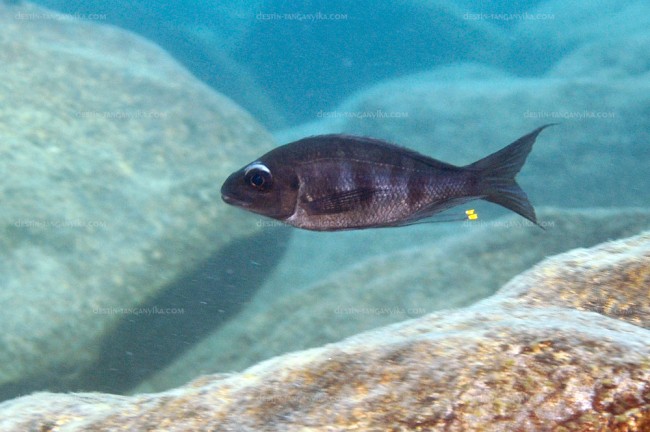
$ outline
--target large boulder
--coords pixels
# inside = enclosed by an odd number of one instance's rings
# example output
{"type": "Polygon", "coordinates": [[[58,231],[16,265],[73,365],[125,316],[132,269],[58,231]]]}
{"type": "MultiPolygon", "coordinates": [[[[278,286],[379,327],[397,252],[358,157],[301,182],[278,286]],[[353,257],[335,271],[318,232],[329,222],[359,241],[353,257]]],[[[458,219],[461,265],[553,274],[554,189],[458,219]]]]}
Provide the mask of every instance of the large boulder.
{"type": "Polygon", "coordinates": [[[283,125],[282,108],[277,102],[271,99],[251,68],[234,57],[244,37],[253,25],[255,12],[262,9],[263,0],[252,0],[239,4],[208,1],[194,4],[190,7],[185,7],[182,0],[168,0],[152,3],[145,0],[113,0],[109,2],[101,0],[36,0],[37,3],[65,14],[120,27],[136,33],[161,46],[195,76],[218,91],[229,96],[265,125],[276,127],[283,125]]]}
{"type": "Polygon", "coordinates": [[[467,19],[469,1],[451,3],[439,0],[412,0],[389,3],[380,3],[367,0],[352,2],[344,0],[313,0],[305,4],[295,3],[284,0],[260,0],[224,3],[215,1],[201,2],[188,8],[179,0],[157,2],[116,0],[109,2],[98,0],[39,0],[68,13],[104,13],[111,23],[140,33],[162,45],[201,78],[220,91],[231,96],[272,129],[311,119],[317,112],[334,106],[350,94],[371,82],[428,68],[454,60],[483,61],[497,64],[507,56],[509,40],[503,29],[491,21],[467,19]]]}
{"type": "MultiPolygon", "coordinates": [[[[578,2],[568,5],[561,0],[548,0],[540,2],[527,11],[526,19],[515,20],[508,64],[511,70],[526,74],[538,74],[551,68],[567,54],[586,45],[597,43],[612,46],[606,52],[613,55],[617,51],[625,56],[626,49],[618,43],[624,39],[631,41],[637,39],[639,32],[647,33],[650,23],[650,6],[644,0],[635,0],[623,2],[612,0],[604,0],[596,2],[578,2]]],[[[647,50],[642,56],[648,58],[647,50]]],[[[586,74],[591,75],[593,69],[586,74]]]]}
{"type": "Polygon", "coordinates": [[[627,239],[606,243],[589,250],[579,249],[547,260],[509,282],[497,294],[466,309],[447,310],[358,335],[338,343],[271,359],[238,374],[206,376],[178,389],[163,393],[125,397],[96,394],[63,394],[39,393],[0,404],[0,429],[7,431],[58,429],[67,431],[90,430],[94,431],[160,429],[180,431],[209,430],[232,431],[419,430],[505,431],[520,430],[600,430],[641,431],[650,429],[650,232],[627,239]]]}
{"type": "MultiPolygon", "coordinates": [[[[338,263],[343,269],[330,268],[330,274],[306,286],[295,288],[291,272],[299,268],[300,264],[287,256],[276,270],[278,274],[267,281],[250,304],[238,316],[222,326],[137,388],[138,392],[160,391],[179,386],[200,374],[239,371],[274,355],[323,345],[377,327],[424,315],[438,310],[465,307],[493,294],[510,279],[547,257],[579,247],[589,247],[613,238],[627,237],[650,227],[650,215],[647,209],[607,210],[561,210],[545,209],[539,212],[539,220],[547,227],[545,231],[515,216],[484,222],[480,220],[456,225],[459,233],[441,238],[431,237],[410,248],[385,252],[350,265],[338,263]]],[[[305,256],[309,253],[306,244],[295,254],[305,256]]],[[[291,248],[299,247],[293,238],[291,248]]]]}
{"type": "MultiPolygon", "coordinates": [[[[26,3],[11,5],[4,1],[0,5],[0,168],[1,235],[0,246],[0,327],[0,394],[25,393],[16,382],[73,376],[97,359],[106,334],[121,323],[146,313],[190,317],[203,306],[197,304],[185,310],[140,310],[141,306],[203,262],[238,241],[261,233],[254,221],[220,202],[219,186],[228,173],[272,146],[272,138],[245,112],[228,99],[202,84],[158,47],[124,30],[61,16],[26,3]]],[[[217,283],[213,291],[222,296],[228,294],[225,285],[217,283]]],[[[233,263],[224,263],[217,271],[225,273],[233,263]]],[[[120,352],[122,368],[130,353],[120,352]]],[[[268,239],[271,248],[276,239],[268,239]]]]}
{"type": "MultiPolygon", "coordinates": [[[[614,40],[600,38],[585,42],[561,58],[546,75],[535,78],[518,77],[490,66],[474,64],[451,65],[377,84],[351,96],[336,109],[322,112],[318,121],[275,133],[278,142],[287,142],[314,134],[329,133],[350,133],[381,138],[409,147],[446,162],[465,165],[501,148],[520,136],[545,123],[560,123],[542,132],[517,179],[534,206],[569,207],[573,208],[646,206],[650,199],[650,188],[646,187],[647,163],[650,158],[650,121],[646,114],[650,108],[650,56],[646,48],[650,33],[635,27],[626,37],[623,28],[614,40]]],[[[327,275],[347,261],[351,262],[454,233],[456,227],[430,224],[395,230],[359,232],[319,238],[316,244],[312,235],[301,233],[294,235],[285,263],[272,278],[278,281],[291,280],[285,287],[304,286],[327,275]],[[309,267],[300,265],[307,250],[313,250],[309,267]]],[[[483,219],[488,220],[508,211],[492,204],[473,202],[483,219]]],[[[453,209],[452,214],[463,214],[463,209],[453,209]]]]}
{"type": "MultiPolygon", "coordinates": [[[[557,70],[542,78],[519,78],[494,71],[483,78],[475,78],[476,65],[459,66],[389,81],[370,88],[351,97],[337,109],[331,112],[323,129],[382,138],[414,149],[441,160],[460,165],[471,163],[499,149],[542,124],[559,123],[541,134],[518,178],[534,204],[577,207],[643,205],[650,201],[650,189],[641,185],[650,151],[647,145],[650,121],[645,114],[650,106],[650,82],[647,78],[648,70],[623,55],[616,56],[617,62],[608,62],[595,46],[586,51],[579,51],[566,58],[557,70]],[[572,76],[567,70],[580,70],[579,63],[600,65],[616,72],[617,76],[625,75],[625,79],[607,80],[601,77],[609,72],[594,70],[595,76],[572,76]],[[450,71],[454,71],[458,79],[440,79],[450,71]]],[[[618,46],[602,43],[601,49],[610,48],[612,56],[618,46]]],[[[631,47],[641,51],[638,44],[632,42],[631,47]]]]}

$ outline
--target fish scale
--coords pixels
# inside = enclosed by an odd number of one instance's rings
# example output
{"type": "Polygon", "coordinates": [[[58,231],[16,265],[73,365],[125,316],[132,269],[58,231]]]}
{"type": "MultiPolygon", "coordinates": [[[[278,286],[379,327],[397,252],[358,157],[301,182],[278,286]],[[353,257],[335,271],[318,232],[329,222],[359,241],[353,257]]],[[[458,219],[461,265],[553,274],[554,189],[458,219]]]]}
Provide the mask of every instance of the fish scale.
{"type": "Polygon", "coordinates": [[[485,158],[463,167],[451,165],[402,147],[372,138],[336,134],[310,137],[278,147],[230,175],[223,185],[221,191],[223,200],[228,203],[300,228],[319,231],[330,231],[399,226],[408,225],[469,201],[482,199],[501,205],[537,224],[535,212],[526,195],[516,182],[515,177],[525,162],[539,133],[549,125],[544,125],[485,158]]]}

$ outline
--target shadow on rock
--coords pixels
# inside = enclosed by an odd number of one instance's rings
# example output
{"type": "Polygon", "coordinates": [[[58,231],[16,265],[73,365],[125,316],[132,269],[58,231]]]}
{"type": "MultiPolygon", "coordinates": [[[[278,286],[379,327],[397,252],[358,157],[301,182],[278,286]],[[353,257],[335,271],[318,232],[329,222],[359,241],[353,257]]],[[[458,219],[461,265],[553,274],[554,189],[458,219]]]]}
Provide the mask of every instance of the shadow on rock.
{"type": "Polygon", "coordinates": [[[269,228],[255,235],[233,243],[202,263],[192,272],[174,282],[150,300],[134,308],[106,311],[106,313],[122,313],[123,317],[112,330],[104,337],[97,362],[85,371],[59,370],[47,376],[33,376],[21,381],[8,383],[0,386],[0,400],[9,399],[37,390],[64,391],[97,391],[115,393],[124,393],[155,372],[167,365],[199,341],[235,315],[247,304],[284,253],[289,236],[286,228],[269,228]]]}

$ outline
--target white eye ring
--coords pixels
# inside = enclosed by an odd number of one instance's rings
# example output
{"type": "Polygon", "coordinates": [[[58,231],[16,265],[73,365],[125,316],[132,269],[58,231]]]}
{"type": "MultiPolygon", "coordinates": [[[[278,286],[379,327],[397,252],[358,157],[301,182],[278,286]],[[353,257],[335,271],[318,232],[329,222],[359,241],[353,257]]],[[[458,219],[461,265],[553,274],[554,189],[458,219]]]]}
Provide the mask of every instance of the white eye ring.
{"type": "Polygon", "coordinates": [[[250,171],[255,169],[263,171],[269,174],[270,174],[270,172],[269,168],[260,162],[256,161],[248,165],[245,169],[244,175],[248,175],[250,171]]]}

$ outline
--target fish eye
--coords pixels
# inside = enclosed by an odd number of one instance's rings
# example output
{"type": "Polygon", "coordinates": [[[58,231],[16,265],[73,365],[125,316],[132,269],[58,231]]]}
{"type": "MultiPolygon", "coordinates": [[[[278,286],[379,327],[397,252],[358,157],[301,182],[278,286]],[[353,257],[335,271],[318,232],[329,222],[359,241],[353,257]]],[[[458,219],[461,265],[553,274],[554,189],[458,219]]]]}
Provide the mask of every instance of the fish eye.
{"type": "Polygon", "coordinates": [[[272,182],[272,176],[270,170],[264,165],[260,163],[253,163],[246,168],[244,173],[245,179],[245,183],[260,191],[265,191],[271,186],[272,182]]]}

